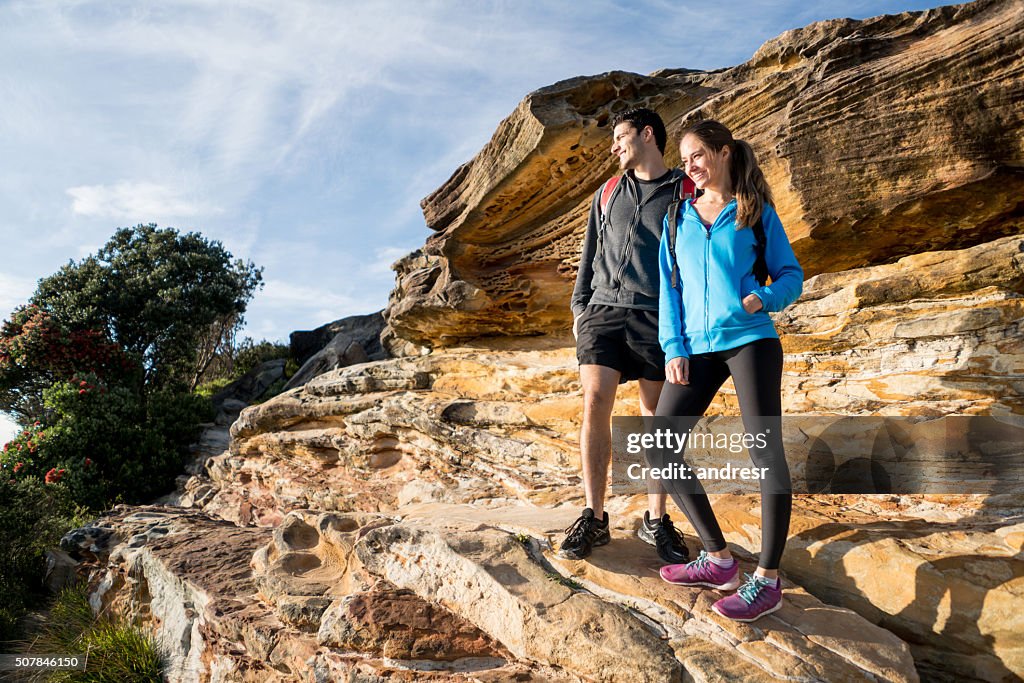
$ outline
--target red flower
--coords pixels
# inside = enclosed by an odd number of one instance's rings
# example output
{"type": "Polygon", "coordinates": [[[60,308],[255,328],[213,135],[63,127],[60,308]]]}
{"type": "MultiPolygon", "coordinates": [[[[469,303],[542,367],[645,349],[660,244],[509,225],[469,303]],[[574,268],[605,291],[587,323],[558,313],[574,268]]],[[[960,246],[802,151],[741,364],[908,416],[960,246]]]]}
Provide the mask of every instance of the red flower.
{"type": "Polygon", "coordinates": [[[87,457],[84,462],[84,465],[87,467],[92,465],[93,463],[93,461],[89,458],[87,457]]]}
{"type": "Polygon", "coordinates": [[[65,469],[52,468],[44,475],[45,482],[49,484],[59,482],[65,473],[65,469]]]}
{"type": "Polygon", "coordinates": [[[15,464],[13,468],[13,472],[16,473],[23,467],[24,463],[20,461],[15,464]]]}
{"type": "Polygon", "coordinates": [[[78,393],[80,394],[78,395],[82,395],[86,393],[86,390],[84,389],[80,389],[78,393]]]}
{"type": "Polygon", "coordinates": [[[79,384],[80,387],[85,387],[87,384],[88,383],[84,380],[81,380],[79,384]]]}

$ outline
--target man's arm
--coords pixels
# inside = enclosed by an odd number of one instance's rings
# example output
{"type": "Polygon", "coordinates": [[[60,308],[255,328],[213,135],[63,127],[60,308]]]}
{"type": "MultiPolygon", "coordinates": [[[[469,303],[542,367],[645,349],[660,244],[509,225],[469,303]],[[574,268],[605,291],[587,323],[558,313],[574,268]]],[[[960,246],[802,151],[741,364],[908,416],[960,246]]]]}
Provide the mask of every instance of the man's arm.
{"type": "Polygon", "coordinates": [[[594,196],[589,214],[587,228],[585,233],[579,266],[571,301],[571,305],[574,321],[583,313],[590,300],[593,293],[592,282],[594,273],[593,266],[593,261],[596,254],[600,216],[600,196],[601,190],[599,189],[594,196]]]}

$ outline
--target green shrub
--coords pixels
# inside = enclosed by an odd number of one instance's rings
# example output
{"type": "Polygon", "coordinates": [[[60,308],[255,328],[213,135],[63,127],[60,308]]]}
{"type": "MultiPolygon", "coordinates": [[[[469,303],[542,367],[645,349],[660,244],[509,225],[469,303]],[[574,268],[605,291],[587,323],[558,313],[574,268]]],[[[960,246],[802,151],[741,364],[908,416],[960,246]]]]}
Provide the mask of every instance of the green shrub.
{"type": "Polygon", "coordinates": [[[182,471],[188,455],[187,448],[198,436],[200,423],[212,419],[210,402],[200,397],[163,390],[154,391],[146,404],[131,388],[105,384],[93,375],[83,374],[67,382],[57,382],[43,393],[48,425],[38,423],[20,433],[0,454],[0,463],[9,477],[18,480],[33,478],[65,486],[72,502],[94,509],[105,509],[115,501],[134,503],[146,502],[173,489],[175,477],[182,471]]]}
{"type": "Polygon", "coordinates": [[[194,394],[200,397],[209,399],[219,392],[234,381],[229,377],[220,377],[201,384],[195,388],[194,394]]]}
{"type": "Polygon", "coordinates": [[[264,340],[257,343],[247,337],[239,345],[235,352],[234,365],[231,379],[237,379],[262,363],[271,360],[290,357],[289,345],[274,343],[264,340]]]}
{"type": "Polygon", "coordinates": [[[42,581],[46,550],[57,546],[62,535],[67,531],[84,523],[86,512],[72,505],[67,487],[60,483],[46,484],[38,477],[11,479],[11,467],[4,464],[0,471],[0,547],[4,548],[0,555],[0,641],[13,640],[17,635],[17,624],[28,608],[40,602],[44,594],[42,581]]]}

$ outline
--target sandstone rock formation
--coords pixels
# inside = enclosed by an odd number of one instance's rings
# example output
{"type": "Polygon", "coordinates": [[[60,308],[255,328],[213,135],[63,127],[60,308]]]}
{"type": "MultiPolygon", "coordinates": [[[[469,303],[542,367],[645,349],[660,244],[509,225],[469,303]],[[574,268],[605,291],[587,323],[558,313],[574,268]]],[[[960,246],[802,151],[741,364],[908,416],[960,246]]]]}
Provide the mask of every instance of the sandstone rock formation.
{"type": "MultiPolygon", "coordinates": [[[[568,305],[590,197],[615,168],[608,151],[610,119],[631,104],[653,107],[666,119],[672,141],[682,127],[699,116],[720,119],[753,145],[774,191],[780,215],[807,275],[887,262],[915,253],[966,247],[1023,231],[1021,205],[1024,183],[1022,138],[1024,83],[1018,57],[1024,50],[1024,8],[1020,1],[982,0],[969,4],[857,21],[841,19],[792,30],[764,44],[746,64],[715,72],[663,71],[648,77],[618,72],[564,81],[531,93],[498,128],[488,145],[422,202],[427,225],[436,231],[423,248],[397,263],[396,285],[384,316],[397,337],[427,346],[448,346],[477,336],[538,334],[569,329],[568,305]]],[[[666,160],[678,163],[678,152],[672,143],[666,160]]]]}
{"type": "Polygon", "coordinates": [[[344,332],[339,332],[327,345],[310,357],[288,381],[284,386],[286,390],[301,386],[314,377],[337,368],[367,362],[370,358],[361,344],[344,332]]]}
{"type": "Polygon", "coordinates": [[[340,334],[343,334],[362,347],[369,359],[378,360],[386,358],[388,354],[381,346],[380,338],[384,325],[383,310],[372,314],[351,316],[334,321],[311,331],[296,331],[291,333],[289,337],[291,355],[301,364],[307,362],[312,356],[325,347],[340,334]]]}
{"type": "Polygon", "coordinates": [[[827,606],[795,586],[787,587],[787,608],[754,626],[733,623],[711,612],[708,592],[668,586],[657,577],[655,557],[632,536],[620,538],[619,549],[597,566],[559,561],[553,566],[539,553],[552,529],[552,513],[541,508],[483,511],[469,506],[433,506],[410,509],[402,519],[382,515],[292,512],[277,529],[238,526],[179,508],[117,509],[98,524],[112,530],[101,543],[68,537],[64,549],[87,556],[98,572],[93,605],[158,625],[158,639],[170,662],[170,679],[266,681],[364,679],[376,674],[403,680],[680,681],[684,671],[697,680],[724,674],[742,680],[919,680],[906,644],[847,609],[827,606]],[[584,585],[569,577],[578,572],[584,585]]]}
{"type": "MultiPolygon", "coordinates": [[[[417,505],[504,506],[508,509],[559,506],[560,523],[546,527],[516,526],[516,513],[504,513],[504,526],[550,542],[582,502],[575,459],[580,393],[573,352],[562,338],[494,342],[334,371],[244,413],[232,429],[231,450],[210,460],[206,476],[189,480],[182,503],[199,500],[207,513],[244,524],[277,525],[295,510],[395,512],[417,505]]],[[[825,412],[847,414],[1023,413],[1024,339],[1018,332],[1024,291],[1024,237],[1011,237],[963,250],[915,255],[893,264],[820,275],[806,282],[803,299],[777,318],[787,352],[784,393],[787,413],[804,413],[820,405],[825,412]]],[[[798,500],[787,558],[787,574],[825,602],[850,608],[906,638],[930,680],[949,670],[982,681],[1024,671],[1024,646],[1016,636],[1024,582],[1019,529],[1024,497],[896,497],[862,513],[850,512],[849,501],[810,497],[798,500]],[[878,566],[906,566],[905,585],[898,596],[878,566]],[[994,578],[981,586],[962,576],[963,567],[977,565],[994,578]],[[951,617],[953,606],[971,617],[951,617]]],[[[754,554],[758,548],[756,498],[719,498],[730,541],[754,554]]],[[[584,576],[591,590],[606,589],[636,599],[635,585],[621,583],[631,572],[596,573],[583,563],[566,571],[584,576]]],[[[640,515],[642,497],[613,503],[613,514],[628,525],[640,515]]],[[[727,385],[712,411],[735,415],[735,401],[727,385]]],[[[615,414],[636,413],[636,395],[626,390],[615,414]]]]}
{"type": "MultiPolygon", "coordinates": [[[[982,2],[869,20],[822,22],[768,41],[747,64],[718,72],[666,71],[648,77],[619,73],[567,81],[529,95],[483,150],[423,203],[427,223],[438,232],[399,265],[384,338],[392,350],[436,350],[335,369],[242,413],[229,434],[211,432],[171,506],[117,510],[63,544],[91,578],[95,606],[119,610],[154,628],[173,660],[173,680],[621,681],[626,680],[1011,681],[1024,675],[1024,495],[797,496],[785,559],[785,608],[753,624],[730,623],[708,609],[717,594],[671,586],[658,580],[656,553],[634,537],[645,496],[612,496],[613,543],[584,563],[561,560],[551,551],[582,505],[577,446],[581,396],[566,307],[586,202],[613,167],[605,153],[608,121],[617,110],[640,103],[657,108],[678,128],[699,113],[723,118],[759,148],[795,248],[812,277],[798,303],[775,317],[786,351],[784,407],[788,414],[899,415],[1024,414],[1024,233],[1021,222],[1021,50],[1024,2],[982,2]],[[968,87],[986,106],[962,97],[968,87]]],[[[715,497],[724,532],[748,570],[761,544],[757,496],[715,497]]],[[[710,410],[734,416],[736,401],[728,384],[710,410]]],[[[615,414],[637,413],[635,387],[620,392],[615,414]]]]}
{"type": "Polygon", "coordinates": [[[250,370],[241,377],[225,387],[212,397],[213,404],[219,411],[223,410],[228,413],[236,413],[243,407],[263,396],[271,386],[284,377],[285,371],[286,359],[273,359],[259,364],[250,370]]]}

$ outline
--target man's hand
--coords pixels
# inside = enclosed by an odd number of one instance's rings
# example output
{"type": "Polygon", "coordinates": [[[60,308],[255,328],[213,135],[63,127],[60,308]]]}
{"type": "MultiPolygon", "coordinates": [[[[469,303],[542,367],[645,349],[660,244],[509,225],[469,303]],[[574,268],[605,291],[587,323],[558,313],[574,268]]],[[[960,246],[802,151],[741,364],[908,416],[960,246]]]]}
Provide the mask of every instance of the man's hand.
{"type": "Polygon", "coordinates": [[[578,339],[578,322],[582,314],[574,317],[572,329],[572,333],[574,337],[574,339],[578,339]]]}
{"type": "Polygon", "coordinates": [[[742,301],[742,305],[745,311],[750,314],[758,312],[764,307],[761,299],[756,294],[750,293],[742,301]]]}
{"type": "Polygon", "coordinates": [[[689,385],[689,359],[685,357],[676,357],[667,362],[665,370],[666,380],[671,383],[685,385],[689,385]]]}

